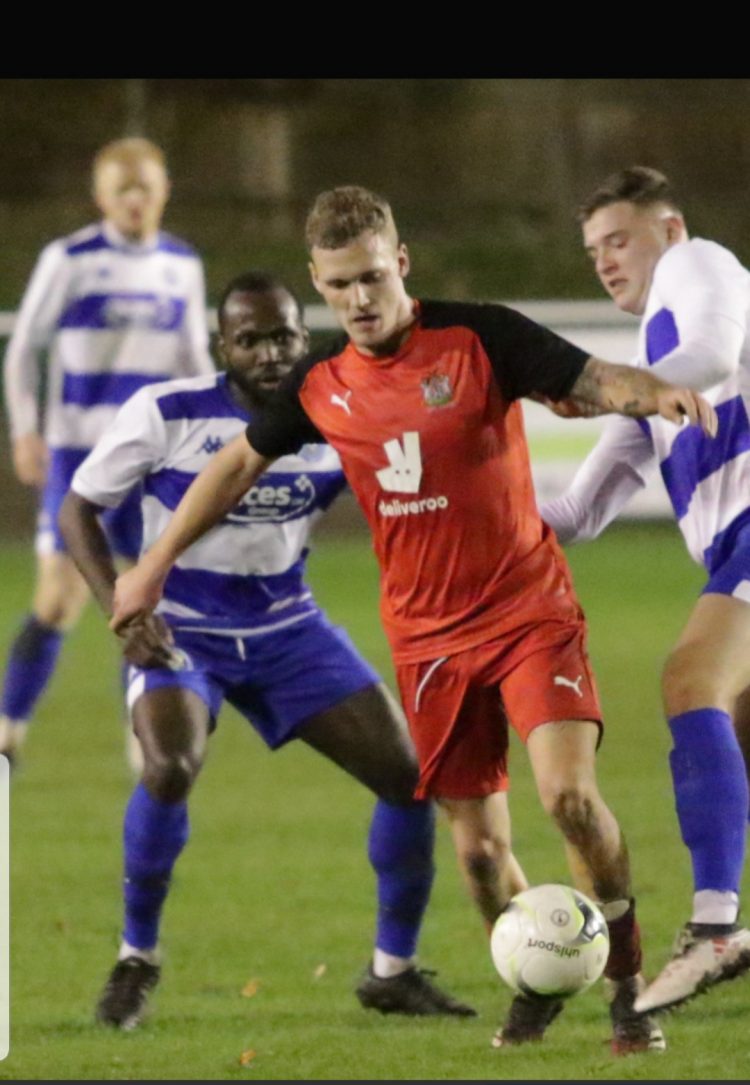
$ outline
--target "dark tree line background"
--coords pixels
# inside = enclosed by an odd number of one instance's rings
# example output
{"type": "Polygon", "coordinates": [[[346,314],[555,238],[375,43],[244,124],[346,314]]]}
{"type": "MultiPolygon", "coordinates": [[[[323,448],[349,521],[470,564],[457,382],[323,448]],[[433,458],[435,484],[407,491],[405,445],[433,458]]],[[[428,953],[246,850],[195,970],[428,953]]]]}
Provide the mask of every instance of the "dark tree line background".
{"type": "MultiPolygon", "coordinates": [[[[97,218],[90,194],[90,168],[95,151],[107,141],[126,135],[145,135],[164,146],[174,186],[164,226],[195,244],[205,260],[209,301],[214,304],[227,280],[251,266],[281,272],[306,302],[318,301],[308,279],[302,233],[307,208],[318,191],[342,183],[361,183],[387,195],[412,254],[412,291],[428,296],[498,299],[602,297],[580,245],[574,207],[608,172],[636,163],[659,167],[672,178],[683,200],[691,232],[727,243],[744,261],[750,260],[750,80],[452,79],[10,79],[0,80],[0,231],[4,242],[0,273],[0,308],[15,310],[41,246],[97,218]]],[[[4,497],[0,525],[13,532],[30,528],[34,500],[11,476],[3,419],[0,476],[4,497]]]]}
{"type": "Polygon", "coordinates": [[[175,187],[165,224],[194,243],[205,257],[211,301],[216,299],[224,281],[246,266],[268,265],[284,273],[310,302],[315,299],[306,274],[301,232],[307,206],[319,190],[340,183],[363,183],[391,199],[404,237],[413,248],[415,290],[455,297],[592,297],[598,291],[581,252],[573,212],[575,205],[607,172],[635,162],[656,166],[671,175],[683,196],[693,231],[722,240],[750,259],[750,210],[746,193],[750,176],[750,80],[607,80],[143,79],[0,80],[0,216],[4,255],[0,276],[0,306],[15,308],[38,249],[47,241],[95,217],[88,193],[91,157],[102,143],[125,134],[146,134],[165,147],[175,187]]]}

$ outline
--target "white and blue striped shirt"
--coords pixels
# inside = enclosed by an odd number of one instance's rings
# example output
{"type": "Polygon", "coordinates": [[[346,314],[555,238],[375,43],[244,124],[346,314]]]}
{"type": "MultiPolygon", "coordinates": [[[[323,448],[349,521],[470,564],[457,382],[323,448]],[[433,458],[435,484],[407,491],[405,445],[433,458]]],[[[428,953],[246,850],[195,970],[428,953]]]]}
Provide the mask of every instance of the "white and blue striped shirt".
{"type": "MultiPolygon", "coordinates": [[[[265,633],[291,624],[319,611],[302,578],[311,526],[346,485],[338,454],[326,444],[305,445],[299,453],[277,459],[222,522],[183,552],[167,579],[159,610],[174,627],[243,636],[265,633]]],[[[71,488],[89,501],[104,507],[116,507],[133,487],[143,482],[144,551],[159,537],[188,486],[214,453],[246,429],[250,416],[233,401],[224,373],[211,376],[167,382],[143,388],[121,408],[111,426],[76,472],[71,488]]]]}
{"type": "Polygon", "coordinates": [[[214,368],[209,352],[203,269],[200,259],[189,245],[161,231],[150,243],[130,244],[106,221],[53,242],[43,250],[27,287],[5,358],[6,399],[13,439],[39,430],[40,359],[46,351],[48,368],[44,435],[51,448],[91,449],[110,423],[119,406],[142,385],[175,377],[212,372],[214,368]]]}
{"type": "Polygon", "coordinates": [[[699,388],[716,409],[719,423],[716,438],[707,437],[697,426],[678,427],[658,417],[642,421],[641,427],[649,434],[676,517],[691,555],[711,570],[721,563],[728,532],[736,530],[738,518],[746,516],[750,503],[750,343],[748,339],[748,317],[750,313],[750,274],[728,250],[710,241],[697,239],[669,248],[657,266],[641,326],[639,355],[658,375],[699,388]],[[702,343],[710,341],[713,351],[721,333],[732,335],[733,328],[719,328],[719,322],[736,326],[735,343],[716,369],[708,368],[705,356],[701,359],[702,343]],[[698,373],[706,367],[702,381],[690,372],[689,352],[695,356],[698,373]],[[724,377],[717,383],[707,384],[710,374],[724,377]],[[670,360],[670,368],[655,366],[661,359],[670,360]]]}
{"type": "Polygon", "coordinates": [[[640,330],[637,362],[664,379],[700,390],[716,409],[719,421],[717,437],[708,437],[696,426],[677,426],[657,416],[638,422],[620,416],[609,421],[597,446],[581,466],[567,494],[544,504],[539,511],[564,542],[595,537],[645,482],[643,472],[650,459],[656,458],[677,520],[692,558],[712,571],[725,560],[737,529],[750,519],[750,274],[729,251],[714,242],[697,239],[674,244],[657,263],[640,330]]]}

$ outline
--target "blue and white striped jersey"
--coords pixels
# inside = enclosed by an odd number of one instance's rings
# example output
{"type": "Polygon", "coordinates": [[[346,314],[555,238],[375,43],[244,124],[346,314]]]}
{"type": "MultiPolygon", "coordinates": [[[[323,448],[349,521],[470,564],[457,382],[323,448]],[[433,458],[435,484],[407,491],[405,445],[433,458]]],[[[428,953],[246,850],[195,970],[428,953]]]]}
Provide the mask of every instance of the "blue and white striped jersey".
{"type": "Polygon", "coordinates": [[[656,457],[676,516],[691,556],[712,571],[725,560],[738,528],[750,518],[750,274],[729,251],[713,242],[696,238],[670,247],[657,263],[641,326],[637,362],[664,379],[699,390],[717,409],[719,426],[716,438],[709,438],[696,426],[679,427],[657,416],[641,421],[618,417],[608,421],[600,441],[581,466],[567,493],[542,505],[540,512],[564,543],[596,536],[645,482],[644,469],[656,457]]]}
{"type": "Polygon", "coordinates": [[[118,407],[142,385],[175,377],[212,372],[214,368],[209,352],[203,269],[199,257],[189,245],[161,231],[152,242],[129,244],[107,221],[84,229],[48,245],[41,254],[24,296],[5,360],[6,399],[13,439],[39,430],[40,357],[47,353],[48,375],[44,434],[51,448],[90,449],[111,422],[118,407]]]}
{"type": "Polygon", "coordinates": [[[679,428],[658,416],[640,423],[650,437],[673,508],[691,555],[710,570],[722,562],[728,533],[735,533],[738,517],[746,517],[750,503],[750,340],[747,334],[750,311],[750,274],[727,249],[710,241],[695,239],[669,248],[657,265],[640,330],[639,359],[653,367],[664,358],[671,366],[656,366],[654,372],[676,382],[698,387],[717,410],[719,423],[716,438],[707,437],[697,426],[679,428]],[[722,336],[728,337],[727,354],[713,371],[705,356],[714,352],[722,336]],[[712,374],[723,378],[710,385],[712,374]]]}
{"type": "MultiPolygon", "coordinates": [[[[327,445],[313,444],[275,461],[224,520],[184,552],[170,573],[158,611],[175,627],[244,636],[264,633],[298,621],[319,610],[303,580],[308,538],[313,523],[346,485],[337,453],[327,445]]],[[[144,550],[162,533],[186,489],[216,451],[246,429],[250,416],[233,401],[224,373],[205,377],[166,382],[141,389],[120,410],[110,427],[75,474],[72,490],[94,503],[109,508],[117,506],[133,487],[143,482],[144,550]]]]}

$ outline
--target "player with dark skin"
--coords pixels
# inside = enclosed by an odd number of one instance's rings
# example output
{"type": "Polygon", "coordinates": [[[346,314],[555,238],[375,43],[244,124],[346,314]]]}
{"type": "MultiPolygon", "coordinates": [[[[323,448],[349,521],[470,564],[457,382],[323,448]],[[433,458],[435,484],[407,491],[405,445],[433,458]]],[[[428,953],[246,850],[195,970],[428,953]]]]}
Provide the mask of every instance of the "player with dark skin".
{"type": "MultiPolygon", "coordinates": [[[[465,878],[485,881],[488,866],[499,874],[510,851],[507,811],[503,723],[499,717],[498,685],[507,714],[526,743],[542,804],[560,830],[575,884],[600,901],[613,936],[609,971],[614,1052],[664,1049],[660,1029],[634,1015],[631,1007],[641,985],[639,935],[631,893],[627,851],[618,823],[599,792],[594,769],[601,714],[588,673],[582,618],[571,588],[560,582],[540,603],[543,573],[564,569],[564,561],[538,523],[516,400],[531,392],[563,402],[571,414],[614,411],[638,417],[658,413],[678,424],[686,417],[712,435],[717,421],[709,405],[691,392],[589,356],[503,307],[414,300],[404,286],[410,260],[386,200],[358,186],[344,186],[319,195],[307,219],[312,283],[333,310],[348,339],[310,357],[281,388],[279,400],[241,437],[221,450],[194,481],[164,531],[135,569],[118,580],[113,628],[121,628],[157,604],[173,561],[222,515],[275,457],[318,435],[335,445],[372,529],[381,569],[382,611],[422,768],[418,794],[435,796],[447,812],[465,878]],[[565,625],[576,658],[562,661],[552,642],[565,625]],[[503,532],[503,546],[482,548],[476,540],[503,532]],[[533,548],[540,561],[538,576],[523,565],[533,548]],[[510,657],[527,634],[532,636],[523,659],[510,657]],[[523,559],[513,547],[528,527],[523,559]],[[502,590],[492,587],[508,568],[502,590]],[[537,693],[545,701],[530,711],[537,693]],[[507,374],[514,365],[517,384],[507,374]]],[[[496,1035],[497,1046],[540,1039],[559,1005],[516,999],[506,1024],[496,1035]]],[[[500,910],[476,893],[484,919],[496,918],[500,910]]],[[[495,882],[493,898],[503,904],[503,889],[495,882]]]]}
{"type": "MultiPolygon", "coordinates": [[[[394,810],[415,811],[420,826],[428,805],[412,800],[418,776],[417,760],[403,712],[385,685],[381,682],[361,688],[297,725],[293,735],[331,760],[384,801],[375,808],[383,817],[383,803],[388,805],[387,819],[394,810]]],[[[298,303],[288,290],[269,277],[270,288],[237,289],[226,294],[220,310],[219,350],[226,366],[228,391],[238,407],[249,413],[262,406],[307,347],[309,338],[298,303]]],[[[178,684],[144,690],[132,706],[132,722],[143,751],[142,785],[154,801],[172,806],[185,802],[203,764],[213,720],[208,704],[194,691],[178,684]]],[[[389,958],[390,975],[383,977],[370,970],[356,992],[364,1007],[389,1012],[467,1016],[475,1012],[439,989],[407,959],[389,958]]],[[[71,553],[105,614],[111,615],[116,569],[98,518],[100,508],[71,489],[62,507],[61,526],[71,553]]],[[[147,993],[158,979],[157,957],[145,956],[146,964],[121,972],[128,941],[100,1002],[97,1017],[108,1024],[129,1029],[141,1019],[147,993]]],[[[118,634],[126,661],[140,668],[165,668],[174,664],[174,636],[160,615],[147,615],[118,634]]],[[[431,836],[418,846],[404,823],[402,843],[418,866],[423,858],[428,869],[426,893],[432,878],[431,836]]],[[[399,827],[388,821],[391,834],[399,827]]]]}
{"type": "MultiPolygon", "coordinates": [[[[410,802],[417,777],[416,761],[402,713],[383,684],[354,695],[350,700],[308,721],[300,737],[389,802],[410,802]]],[[[301,322],[293,296],[280,292],[234,294],[228,298],[222,317],[219,349],[226,364],[229,389],[240,406],[249,409],[262,405],[297,359],[305,354],[309,337],[301,322]]],[[[175,802],[186,797],[204,762],[210,722],[207,705],[191,691],[172,688],[147,692],[135,703],[132,714],[134,728],[144,753],[143,780],[150,793],[163,801],[175,802]]],[[[105,613],[111,614],[116,571],[98,521],[98,508],[71,490],[62,511],[63,530],[72,554],[105,613]]],[[[165,667],[171,662],[172,638],[165,621],[155,614],[119,634],[126,661],[141,667],[165,667]]]]}

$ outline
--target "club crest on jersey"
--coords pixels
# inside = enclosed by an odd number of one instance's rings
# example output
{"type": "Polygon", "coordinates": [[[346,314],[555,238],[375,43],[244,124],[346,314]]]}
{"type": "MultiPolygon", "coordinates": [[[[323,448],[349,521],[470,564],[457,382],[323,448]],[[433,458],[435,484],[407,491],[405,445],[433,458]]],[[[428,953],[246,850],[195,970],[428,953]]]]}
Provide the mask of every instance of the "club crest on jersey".
{"type": "Polygon", "coordinates": [[[439,407],[453,403],[453,392],[448,375],[437,372],[434,372],[421,381],[424,400],[428,407],[439,407]]]}

